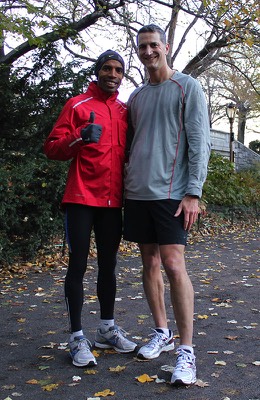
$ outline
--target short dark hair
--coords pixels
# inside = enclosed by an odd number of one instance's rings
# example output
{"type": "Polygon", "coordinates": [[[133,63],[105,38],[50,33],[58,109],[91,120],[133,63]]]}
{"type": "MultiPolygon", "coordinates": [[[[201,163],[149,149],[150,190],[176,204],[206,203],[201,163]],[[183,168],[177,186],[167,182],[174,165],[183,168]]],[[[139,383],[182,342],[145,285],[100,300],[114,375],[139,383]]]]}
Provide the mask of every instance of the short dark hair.
{"type": "Polygon", "coordinates": [[[137,43],[138,45],[138,40],[139,34],[144,33],[153,33],[158,32],[160,36],[160,39],[162,43],[166,44],[167,40],[166,39],[166,35],[164,31],[158,26],[154,24],[144,25],[138,32],[137,35],[137,43]]]}

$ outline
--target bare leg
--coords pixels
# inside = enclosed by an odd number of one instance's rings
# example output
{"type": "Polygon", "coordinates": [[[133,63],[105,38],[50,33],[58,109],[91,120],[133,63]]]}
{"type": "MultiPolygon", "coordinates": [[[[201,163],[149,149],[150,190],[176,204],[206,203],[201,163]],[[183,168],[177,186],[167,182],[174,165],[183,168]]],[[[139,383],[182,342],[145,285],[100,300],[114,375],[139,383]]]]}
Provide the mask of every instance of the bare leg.
{"type": "Polygon", "coordinates": [[[193,327],[194,301],[194,293],[191,281],[187,273],[185,264],[184,253],[184,245],[162,245],[160,248],[161,259],[170,283],[171,299],[177,326],[180,337],[180,345],[186,344],[184,345],[192,346],[193,327]]]}
{"type": "Polygon", "coordinates": [[[161,261],[159,247],[157,244],[142,244],[139,245],[142,257],[143,267],[143,284],[144,290],[154,321],[156,327],[167,328],[167,319],[165,307],[164,296],[164,284],[163,277],[161,271],[161,261]]]}

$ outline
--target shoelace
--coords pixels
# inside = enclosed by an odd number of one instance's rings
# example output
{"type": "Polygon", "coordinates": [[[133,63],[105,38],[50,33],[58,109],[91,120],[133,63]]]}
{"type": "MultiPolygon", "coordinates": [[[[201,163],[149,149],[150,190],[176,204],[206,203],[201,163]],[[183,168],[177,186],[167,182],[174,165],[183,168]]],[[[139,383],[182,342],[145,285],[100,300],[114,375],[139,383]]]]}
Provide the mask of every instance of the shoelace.
{"type": "Polygon", "coordinates": [[[146,346],[149,347],[154,348],[159,342],[159,344],[164,342],[161,336],[162,334],[158,332],[154,329],[152,329],[154,332],[148,336],[151,336],[152,337],[150,341],[146,346]]]}
{"type": "Polygon", "coordinates": [[[84,339],[80,339],[78,343],[78,349],[80,349],[84,347],[85,347],[89,350],[90,350],[91,344],[91,342],[86,338],[82,338],[84,339]]]}
{"type": "Polygon", "coordinates": [[[126,331],[121,328],[117,327],[116,327],[113,332],[114,332],[115,336],[119,337],[122,336],[126,337],[127,333],[126,331]]]}
{"type": "Polygon", "coordinates": [[[177,359],[176,368],[174,369],[181,369],[187,365],[188,363],[191,367],[193,364],[193,359],[192,355],[188,354],[187,352],[181,351],[177,353],[179,354],[178,355],[177,359]]]}

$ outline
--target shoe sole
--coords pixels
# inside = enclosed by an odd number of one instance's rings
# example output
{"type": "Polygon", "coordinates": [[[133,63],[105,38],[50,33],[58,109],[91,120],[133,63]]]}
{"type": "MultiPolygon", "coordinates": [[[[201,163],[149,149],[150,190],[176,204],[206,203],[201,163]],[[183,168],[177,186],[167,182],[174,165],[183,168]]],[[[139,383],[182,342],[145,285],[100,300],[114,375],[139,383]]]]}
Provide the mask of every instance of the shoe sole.
{"type": "Polygon", "coordinates": [[[168,352],[174,350],[174,344],[170,344],[166,346],[160,350],[161,351],[151,356],[145,356],[141,353],[138,353],[137,356],[139,359],[151,359],[158,358],[162,352],[168,352]]]}
{"type": "Polygon", "coordinates": [[[185,386],[192,385],[196,383],[196,379],[190,382],[185,382],[180,379],[177,379],[173,382],[171,382],[171,385],[180,386],[185,386]]]}
{"type": "Polygon", "coordinates": [[[82,364],[78,363],[73,360],[72,363],[74,366],[79,367],[93,367],[97,365],[97,362],[93,361],[88,362],[90,363],[84,364],[86,363],[82,364]]]}
{"type": "Polygon", "coordinates": [[[94,343],[95,347],[103,349],[114,349],[116,351],[120,353],[127,353],[134,352],[134,351],[137,346],[137,345],[132,349],[122,349],[118,348],[115,346],[109,344],[105,344],[97,342],[94,343]]]}

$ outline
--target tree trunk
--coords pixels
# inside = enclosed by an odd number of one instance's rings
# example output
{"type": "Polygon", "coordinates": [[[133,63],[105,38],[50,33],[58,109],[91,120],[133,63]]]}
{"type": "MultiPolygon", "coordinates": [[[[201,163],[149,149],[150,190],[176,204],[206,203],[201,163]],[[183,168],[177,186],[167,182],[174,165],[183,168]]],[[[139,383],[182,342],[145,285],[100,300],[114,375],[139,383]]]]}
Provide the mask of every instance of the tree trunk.
{"type": "Polygon", "coordinates": [[[237,140],[243,144],[244,144],[245,134],[246,118],[246,114],[240,112],[238,115],[238,136],[237,140]]]}

